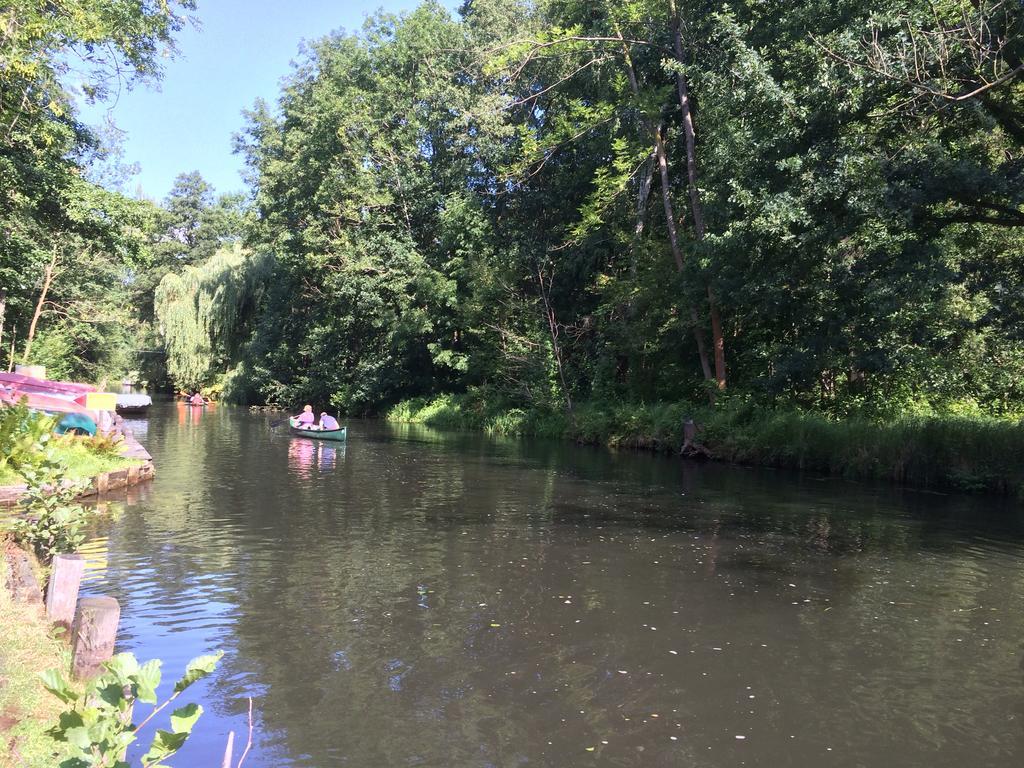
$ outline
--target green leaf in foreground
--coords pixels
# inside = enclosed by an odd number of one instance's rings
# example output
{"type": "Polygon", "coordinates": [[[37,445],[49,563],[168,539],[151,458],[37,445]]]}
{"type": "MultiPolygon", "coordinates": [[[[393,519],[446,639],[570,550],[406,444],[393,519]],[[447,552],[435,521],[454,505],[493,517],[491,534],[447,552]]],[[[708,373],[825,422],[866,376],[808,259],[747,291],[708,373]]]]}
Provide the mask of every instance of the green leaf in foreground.
{"type": "Polygon", "coordinates": [[[71,687],[59,670],[54,669],[50,669],[41,673],[40,676],[44,686],[48,691],[65,703],[69,703],[77,700],[78,695],[71,687]]]}
{"type": "Polygon", "coordinates": [[[155,704],[157,700],[156,693],[156,688],[158,687],[162,677],[161,668],[161,661],[156,659],[145,663],[140,667],[138,673],[134,676],[137,683],[137,696],[138,700],[144,703],[155,704]]]}
{"type": "Polygon", "coordinates": [[[171,728],[173,733],[178,734],[186,734],[190,733],[194,725],[203,712],[202,706],[195,703],[191,703],[174,711],[171,715],[171,728]]]}
{"type": "Polygon", "coordinates": [[[175,683],[174,691],[176,694],[182,692],[195,682],[207,676],[213,672],[217,663],[223,655],[223,651],[218,651],[217,653],[198,657],[190,661],[182,678],[175,683]]]}
{"type": "Polygon", "coordinates": [[[158,730],[155,735],[150,749],[142,758],[143,765],[147,767],[159,765],[165,759],[172,755],[183,746],[189,733],[173,733],[163,730],[158,730]]]}
{"type": "Polygon", "coordinates": [[[118,680],[124,679],[137,673],[139,669],[139,665],[135,655],[129,652],[115,654],[111,659],[104,664],[105,668],[116,676],[118,680]]]}

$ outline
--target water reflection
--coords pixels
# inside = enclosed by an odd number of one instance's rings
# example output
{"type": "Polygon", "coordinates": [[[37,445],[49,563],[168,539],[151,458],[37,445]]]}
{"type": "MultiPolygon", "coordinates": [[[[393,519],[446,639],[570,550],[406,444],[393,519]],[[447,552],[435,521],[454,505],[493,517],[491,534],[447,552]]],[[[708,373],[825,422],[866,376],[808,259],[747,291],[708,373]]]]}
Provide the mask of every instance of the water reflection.
{"type": "Polygon", "coordinates": [[[256,697],[258,742],[246,765],[542,765],[705,766],[1015,765],[1024,750],[1024,669],[1024,567],[1021,516],[986,500],[916,494],[742,469],[694,466],[655,457],[367,423],[350,424],[349,446],[270,436],[266,419],[221,407],[199,423],[178,421],[176,408],[154,408],[147,443],[159,470],[151,494],[101,526],[106,580],[98,587],[123,601],[123,647],[164,659],[169,678],[192,656],[220,646],[228,652],[220,672],[196,692],[209,709],[179,762],[215,765],[229,729],[245,731],[246,695],[256,697]]]}
{"type": "Polygon", "coordinates": [[[330,444],[318,440],[294,436],[290,436],[288,450],[288,468],[293,475],[306,480],[313,479],[315,475],[314,469],[320,472],[329,472],[336,469],[339,459],[344,460],[345,456],[345,443],[339,443],[330,444]]]}
{"type": "Polygon", "coordinates": [[[343,445],[338,447],[321,443],[319,447],[319,467],[321,471],[329,471],[336,468],[339,454],[344,458],[345,449],[343,445]]]}
{"type": "Polygon", "coordinates": [[[316,445],[312,439],[294,438],[289,441],[288,454],[288,466],[292,473],[298,477],[307,479],[312,478],[316,445]]]}

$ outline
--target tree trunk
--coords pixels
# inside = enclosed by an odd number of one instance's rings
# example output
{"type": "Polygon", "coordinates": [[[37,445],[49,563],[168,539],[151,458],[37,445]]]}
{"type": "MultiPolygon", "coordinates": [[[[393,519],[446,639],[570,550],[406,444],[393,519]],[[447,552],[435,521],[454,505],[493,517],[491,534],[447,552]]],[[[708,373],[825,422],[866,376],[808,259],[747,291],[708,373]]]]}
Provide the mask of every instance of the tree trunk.
{"type": "MultiPolygon", "coordinates": [[[[698,183],[698,174],[695,143],[695,130],[692,109],[687,82],[683,74],[676,71],[677,93],[681,111],[687,161],[688,187],[696,240],[702,241],[706,233],[703,208],[698,183]]],[[[720,312],[710,285],[707,290],[711,319],[715,366],[715,379],[719,389],[726,389],[725,351],[720,312]]],[[[668,0],[673,34],[673,48],[677,62],[681,64],[684,60],[679,16],[675,0],[668,0]]]]}
{"type": "Polygon", "coordinates": [[[715,376],[718,389],[723,391],[726,387],[726,376],[725,359],[724,338],[721,319],[717,303],[709,285],[708,295],[711,323],[714,350],[715,376]]]}
{"type": "Polygon", "coordinates": [[[43,282],[39,298],[30,325],[27,337],[23,358],[23,365],[28,363],[32,344],[39,319],[42,313],[58,260],[58,249],[54,247],[51,259],[45,269],[43,282]]]}
{"type": "Polygon", "coordinates": [[[5,313],[7,292],[7,288],[0,288],[0,349],[2,349],[2,344],[5,321],[5,313]]]}
{"type": "MultiPolygon", "coordinates": [[[[655,153],[653,149],[644,164],[638,186],[635,210],[635,224],[633,237],[630,244],[629,255],[629,276],[635,288],[638,271],[638,251],[646,224],[646,216],[648,200],[653,184],[655,160],[655,153]]],[[[619,356],[619,361],[617,365],[616,378],[623,379],[628,371],[643,363],[638,363],[635,349],[626,356],[619,356]]],[[[630,322],[634,321],[637,314],[634,289],[630,294],[625,306],[626,315],[630,322]]]]}
{"type": "Polygon", "coordinates": [[[560,341],[560,334],[555,311],[550,301],[550,291],[551,279],[546,285],[542,266],[538,265],[537,270],[538,282],[543,303],[553,351],[566,405],[567,411],[571,417],[573,410],[573,405],[571,396],[564,373],[563,359],[560,341]]]}
{"type": "MultiPolygon", "coordinates": [[[[661,134],[661,126],[656,126],[654,139],[656,148],[661,179],[662,195],[664,209],[671,248],[678,272],[682,273],[684,269],[684,259],[678,243],[678,233],[670,193],[667,159],[663,138],[661,134]]],[[[709,380],[713,379],[703,335],[701,331],[698,314],[691,302],[688,306],[688,311],[692,325],[692,330],[697,346],[701,368],[705,379],[709,380]]]]}
{"type": "MultiPolygon", "coordinates": [[[[646,206],[652,186],[655,156],[653,151],[645,162],[637,192],[636,219],[633,244],[634,258],[630,269],[635,275],[635,249],[643,233],[646,221],[646,206]]],[[[0,314],[0,320],[2,320],[2,314],[0,314]]]]}
{"type": "MultiPolygon", "coordinates": [[[[693,216],[696,239],[702,240],[705,234],[705,228],[702,203],[698,186],[698,176],[696,158],[694,123],[687,82],[682,73],[677,71],[675,75],[679,103],[681,112],[687,162],[688,188],[693,216]]],[[[682,64],[684,60],[679,16],[675,4],[675,0],[668,0],[670,9],[673,37],[673,47],[677,62],[682,64]]]]}
{"type": "MultiPolygon", "coordinates": [[[[677,268],[677,272],[682,273],[684,269],[684,259],[678,241],[678,233],[671,199],[667,155],[662,134],[662,125],[651,120],[647,122],[653,134],[654,147],[660,175],[662,191],[662,197],[670,246],[677,268]]],[[[687,307],[692,326],[692,332],[697,345],[701,369],[706,380],[713,379],[708,356],[700,326],[698,313],[691,303],[687,307]]],[[[628,78],[634,95],[639,97],[639,85],[627,45],[623,40],[622,45],[628,78]]],[[[617,36],[622,39],[621,31],[616,28],[617,36]]]]}

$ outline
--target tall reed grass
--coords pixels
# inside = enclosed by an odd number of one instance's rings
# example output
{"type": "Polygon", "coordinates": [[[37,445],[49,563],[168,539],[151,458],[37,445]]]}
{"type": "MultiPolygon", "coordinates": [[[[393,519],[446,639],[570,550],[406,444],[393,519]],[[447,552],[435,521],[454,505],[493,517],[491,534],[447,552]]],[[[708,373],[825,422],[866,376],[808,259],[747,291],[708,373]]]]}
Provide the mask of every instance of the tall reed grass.
{"type": "Polygon", "coordinates": [[[683,423],[690,418],[699,425],[698,440],[719,460],[802,470],[857,479],[880,479],[921,488],[1007,494],[1024,498],[1024,422],[983,416],[909,416],[883,421],[862,417],[833,419],[821,414],[727,403],[715,408],[684,403],[629,404],[625,403],[589,403],[578,405],[571,414],[551,409],[504,408],[467,395],[446,395],[434,398],[404,401],[387,413],[388,420],[423,423],[438,427],[482,430],[498,434],[564,437],[584,443],[677,452],[683,443],[683,423]]]}

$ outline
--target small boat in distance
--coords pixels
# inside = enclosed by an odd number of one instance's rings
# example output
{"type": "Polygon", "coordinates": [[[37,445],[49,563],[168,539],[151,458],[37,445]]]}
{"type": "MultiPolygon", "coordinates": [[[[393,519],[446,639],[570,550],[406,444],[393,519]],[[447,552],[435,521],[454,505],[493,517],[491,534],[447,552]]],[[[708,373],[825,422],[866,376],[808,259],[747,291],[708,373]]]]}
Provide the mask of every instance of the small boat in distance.
{"type": "Polygon", "coordinates": [[[116,402],[116,409],[118,413],[125,414],[145,414],[152,403],[152,398],[145,394],[123,393],[117,395],[116,402]]]}
{"type": "Polygon", "coordinates": [[[188,407],[205,407],[212,404],[212,401],[196,392],[190,396],[186,394],[183,395],[183,402],[188,407]]]}
{"type": "Polygon", "coordinates": [[[331,441],[346,441],[347,437],[347,427],[342,427],[335,430],[327,430],[304,428],[300,426],[296,418],[288,418],[291,433],[298,436],[331,441]]]}

